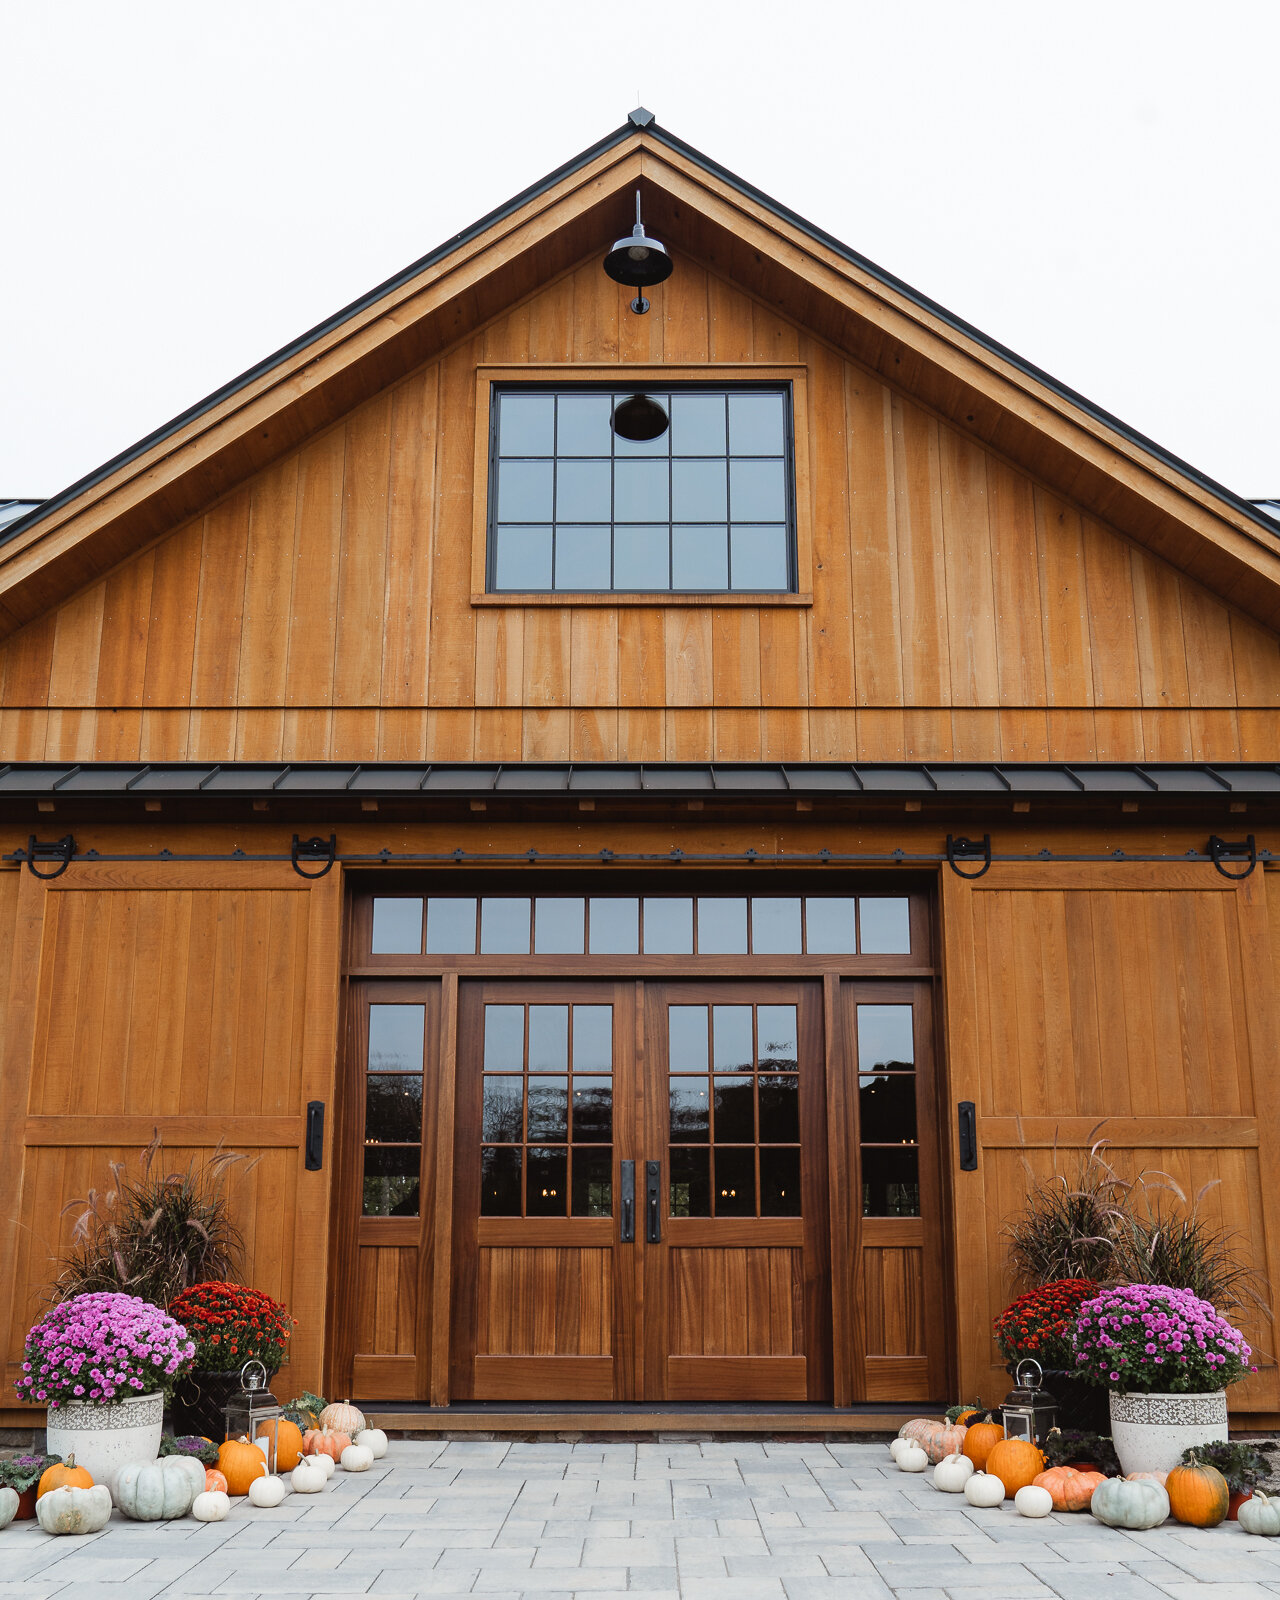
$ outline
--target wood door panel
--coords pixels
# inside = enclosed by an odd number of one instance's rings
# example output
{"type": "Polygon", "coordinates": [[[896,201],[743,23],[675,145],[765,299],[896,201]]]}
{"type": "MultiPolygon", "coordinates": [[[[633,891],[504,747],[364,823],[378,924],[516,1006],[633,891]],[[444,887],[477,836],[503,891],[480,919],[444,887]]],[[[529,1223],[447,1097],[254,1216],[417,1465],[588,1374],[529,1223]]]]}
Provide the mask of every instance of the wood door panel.
{"type": "Polygon", "coordinates": [[[922,1248],[864,1248],[862,1255],[862,1298],[867,1358],[890,1356],[924,1356],[927,1352],[924,1295],[924,1261],[922,1248]]]}
{"type": "Polygon", "coordinates": [[[805,1336],[803,1306],[803,1252],[799,1249],[759,1248],[712,1248],[692,1249],[671,1247],[669,1251],[670,1356],[789,1356],[805,1354],[805,1336]]]}
{"type": "Polygon", "coordinates": [[[353,1361],[353,1390],[364,1400],[399,1400],[416,1392],[418,1363],[416,1355],[380,1356],[357,1354],[353,1361]]]}
{"type": "Polygon", "coordinates": [[[803,1356],[780,1357],[670,1356],[666,1365],[666,1399],[673,1401],[700,1401],[751,1402],[765,1395],[776,1401],[803,1402],[808,1398],[808,1364],[803,1356]]]}
{"type": "Polygon", "coordinates": [[[934,1399],[931,1389],[930,1364],[927,1357],[887,1356],[867,1356],[865,1364],[865,1398],[869,1401],[913,1401],[928,1402],[934,1399]]]}
{"type": "Polygon", "coordinates": [[[613,1249],[572,1247],[481,1247],[478,1258],[476,1310],[476,1356],[609,1356],[613,1353],[613,1249]]]}
{"type": "Polygon", "coordinates": [[[549,1398],[566,1394],[574,1399],[607,1401],[614,1399],[614,1361],[608,1357],[545,1355],[534,1358],[515,1356],[476,1355],[474,1363],[473,1398],[480,1400],[526,1400],[533,1396],[545,1395],[549,1398]]]}

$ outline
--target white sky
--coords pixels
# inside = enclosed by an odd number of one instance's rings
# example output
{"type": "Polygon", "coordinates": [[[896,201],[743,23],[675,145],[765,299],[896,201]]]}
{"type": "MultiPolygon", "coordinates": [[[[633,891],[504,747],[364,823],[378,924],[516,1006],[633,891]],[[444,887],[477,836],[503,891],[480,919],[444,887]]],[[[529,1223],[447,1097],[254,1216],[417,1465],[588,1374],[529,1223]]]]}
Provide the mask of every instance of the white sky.
{"type": "Polygon", "coordinates": [[[673,132],[1242,495],[1280,497],[1280,218],[1275,74],[1280,8],[1273,0],[1213,6],[1176,0],[1070,0],[1070,4],[757,0],[491,1],[217,0],[0,0],[0,496],[49,496],[618,126],[639,98],[673,132]]]}

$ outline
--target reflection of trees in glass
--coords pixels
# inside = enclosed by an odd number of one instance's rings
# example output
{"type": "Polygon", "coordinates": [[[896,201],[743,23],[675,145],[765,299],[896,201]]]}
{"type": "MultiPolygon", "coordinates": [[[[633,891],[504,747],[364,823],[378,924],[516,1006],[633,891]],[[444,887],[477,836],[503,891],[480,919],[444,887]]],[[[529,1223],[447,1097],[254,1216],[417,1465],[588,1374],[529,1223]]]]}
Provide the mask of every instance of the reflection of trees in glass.
{"type": "Polygon", "coordinates": [[[366,1176],[363,1185],[363,1214],[367,1216],[418,1216],[418,1198],[419,1180],[417,1176],[366,1176]]]}

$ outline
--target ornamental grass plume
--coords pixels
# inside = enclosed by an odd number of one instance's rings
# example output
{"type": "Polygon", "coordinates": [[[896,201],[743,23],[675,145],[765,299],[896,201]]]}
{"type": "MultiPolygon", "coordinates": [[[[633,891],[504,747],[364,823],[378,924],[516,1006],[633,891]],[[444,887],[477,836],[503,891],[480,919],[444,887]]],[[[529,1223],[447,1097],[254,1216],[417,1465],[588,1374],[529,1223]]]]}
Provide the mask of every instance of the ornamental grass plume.
{"type": "Polygon", "coordinates": [[[1081,1305],[1073,1332],[1074,1372],[1084,1381],[1113,1390],[1142,1393],[1207,1393],[1226,1387],[1257,1369],[1250,1365],[1251,1348],[1240,1333],[1208,1303],[1187,1290],[1166,1285],[1130,1284],[1108,1289],[1081,1305]]]}
{"type": "Polygon", "coordinates": [[[184,1326],[155,1305],[130,1295],[107,1292],[82,1295],[63,1301],[28,1331],[21,1374],[14,1385],[20,1399],[57,1408],[72,1401],[107,1402],[169,1390],[177,1378],[190,1368],[196,1349],[184,1326]]]}

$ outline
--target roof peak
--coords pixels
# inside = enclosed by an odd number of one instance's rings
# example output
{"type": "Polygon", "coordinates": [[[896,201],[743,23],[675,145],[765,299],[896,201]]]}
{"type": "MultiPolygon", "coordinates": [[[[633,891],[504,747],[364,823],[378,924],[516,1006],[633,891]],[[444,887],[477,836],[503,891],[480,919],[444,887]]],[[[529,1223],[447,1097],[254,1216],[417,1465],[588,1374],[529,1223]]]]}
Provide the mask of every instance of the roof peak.
{"type": "Polygon", "coordinates": [[[627,121],[638,129],[642,129],[651,125],[655,120],[654,113],[643,106],[639,106],[628,114],[627,121]]]}

